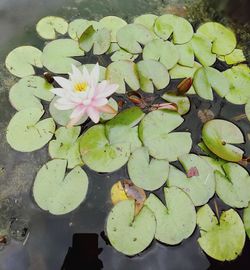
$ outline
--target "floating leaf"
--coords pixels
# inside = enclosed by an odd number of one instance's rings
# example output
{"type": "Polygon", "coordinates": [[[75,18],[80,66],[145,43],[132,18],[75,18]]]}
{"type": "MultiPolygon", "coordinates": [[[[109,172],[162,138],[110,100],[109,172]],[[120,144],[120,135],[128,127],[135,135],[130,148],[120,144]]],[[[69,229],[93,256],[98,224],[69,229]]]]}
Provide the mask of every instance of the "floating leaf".
{"type": "Polygon", "coordinates": [[[36,28],[37,33],[43,38],[46,39],[55,39],[56,37],[56,33],[62,34],[63,35],[67,33],[68,28],[68,24],[66,20],[60,17],[52,16],[48,16],[43,18],[37,23],[36,28]]]}
{"type": "Polygon", "coordinates": [[[249,101],[246,103],[245,108],[245,113],[247,117],[247,118],[250,122],[250,98],[249,101]]]}
{"type": "Polygon", "coordinates": [[[149,154],[155,158],[160,159],[166,159],[170,161],[175,161],[180,156],[190,151],[192,145],[191,134],[188,132],[171,132],[179,126],[183,122],[183,118],[177,113],[172,111],[167,111],[157,110],[147,114],[142,121],[139,126],[139,136],[143,142],[145,146],[149,148],[149,154]]]}
{"type": "Polygon", "coordinates": [[[39,207],[55,215],[61,215],[66,214],[72,211],[78,207],[82,203],[86,196],[88,188],[88,178],[86,174],[80,167],[76,167],[68,173],[65,178],[65,172],[67,164],[67,160],[55,159],[45,164],[39,171],[36,176],[33,188],[33,192],[34,198],[39,207]]]}
{"type": "Polygon", "coordinates": [[[129,87],[133,90],[138,90],[140,87],[139,81],[138,77],[135,63],[134,63],[130,61],[122,60],[124,61],[119,61],[111,63],[107,68],[106,73],[106,79],[110,81],[111,83],[115,83],[119,84],[119,89],[118,87],[117,93],[125,93],[126,89],[125,82],[127,83],[129,87]]]}
{"type": "Polygon", "coordinates": [[[223,171],[222,164],[223,166],[226,162],[226,161],[217,157],[218,158],[213,158],[209,156],[201,156],[201,158],[205,160],[213,169],[214,171],[218,171],[222,173],[224,176],[225,172],[223,171]]]}
{"type": "Polygon", "coordinates": [[[244,209],[243,214],[243,220],[245,228],[245,230],[249,239],[250,239],[250,203],[247,208],[244,209]]]}
{"type": "Polygon", "coordinates": [[[136,148],[141,146],[141,141],[139,140],[138,133],[138,127],[135,127],[141,120],[144,116],[144,113],[137,107],[131,107],[121,112],[111,120],[107,122],[105,128],[107,137],[110,143],[114,144],[121,143],[125,143],[129,144],[132,153],[136,148]]]}
{"type": "Polygon", "coordinates": [[[155,190],[159,188],[166,182],[169,170],[169,163],[165,160],[149,159],[149,155],[148,151],[146,147],[142,147],[136,149],[132,154],[128,162],[128,170],[129,176],[135,185],[146,190],[151,190],[149,191],[155,190]]]}
{"type": "Polygon", "coordinates": [[[72,58],[78,56],[82,56],[84,55],[84,51],[82,51],[79,47],[77,42],[73,40],[69,39],[59,39],[50,42],[44,47],[42,58],[43,64],[46,68],[52,72],[62,74],[66,73],[71,72],[72,68],[72,64],[78,66],[82,63],[72,58]]]}
{"type": "Polygon", "coordinates": [[[6,66],[9,71],[10,72],[14,75],[20,78],[36,74],[33,66],[40,68],[44,67],[43,66],[41,59],[42,55],[42,52],[38,49],[32,46],[22,46],[16,48],[9,53],[6,58],[5,63],[6,66]]]}
{"type": "Polygon", "coordinates": [[[229,261],[233,260],[238,257],[241,253],[244,246],[245,240],[245,233],[243,224],[240,217],[235,210],[231,209],[224,211],[221,215],[219,223],[210,207],[206,204],[198,210],[197,215],[197,223],[200,228],[201,237],[197,240],[203,250],[211,257],[217,260],[222,261],[229,261]]]}
{"type": "Polygon", "coordinates": [[[182,44],[187,42],[192,39],[193,33],[193,29],[191,24],[185,19],[181,17],[175,16],[177,15],[168,14],[164,14],[156,19],[154,27],[155,33],[161,38],[165,40],[167,40],[173,33],[173,42],[176,44],[182,44]]]}
{"type": "Polygon", "coordinates": [[[177,49],[179,56],[179,58],[178,63],[183,66],[187,66],[192,68],[194,65],[194,54],[193,49],[191,43],[192,42],[190,42],[183,44],[175,45],[176,50],[177,49]]]}
{"type": "Polygon", "coordinates": [[[212,89],[214,89],[217,93],[219,95],[222,97],[226,96],[229,91],[229,84],[227,79],[224,75],[224,74],[217,70],[213,68],[209,67],[202,67],[198,69],[197,70],[194,75],[193,84],[195,90],[198,95],[203,98],[209,100],[213,100],[213,94],[212,89]]]}
{"type": "Polygon", "coordinates": [[[225,160],[237,162],[241,160],[244,152],[239,148],[231,144],[239,144],[244,143],[244,138],[242,133],[240,129],[235,125],[231,122],[219,119],[215,119],[210,121],[209,121],[203,126],[202,133],[202,138],[204,142],[209,149],[211,151],[219,157],[225,160]]]}
{"type": "Polygon", "coordinates": [[[229,92],[225,97],[228,101],[234,104],[246,104],[249,99],[250,101],[250,69],[247,65],[241,64],[240,65],[232,67],[232,68],[227,70],[223,72],[226,78],[228,79],[229,83],[229,92]]]}
{"type": "Polygon", "coordinates": [[[87,52],[89,52],[93,46],[93,54],[98,55],[105,54],[103,53],[107,52],[110,46],[111,40],[111,34],[109,30],[105,28],[95,30],[93,26],[91,25],[84,31],[79,39],[79,47],[83,50],[87,52]]]}
{"type": "Polygon", "coordinates": [[[179,57],[179,56],[178,52],[176,48],[172,43],[168,41],[164,41],[159,39],[155,39],[146,44],[146,45],[143,50],[143,59],[145,60],[152,59],[158,61],[164,65],[168,69],[170,69],[174,67],[178,61],[179,57]]]}
{"type": "Polygon", "coordinates": [[[56,130],[55,135],[56,139],[49,142],[49,153],[52,159],[53,158],[66,159],[68,162],[68,168],[73,168],[79,165],[83,165],[83,163],[80,156],[80,151],[79,140],[77,140],[77,139],[80,134],[81,127],[80,129],[79,125],[78,127],[73,127],[69,128],[61,127],[60,128],[56,130]]]}
{"type": "Polygon", "coordinates": [[[139,77],[141,89],[145,92],[152,93],[154,92],[154,86],[155,86],[157,90],[163,89],[164,88],[168,85],[170,80],[168,72],[164,65],[154,60],[148,60],[143,60],[137,63],[137,66],[139,77]]]}
{"type": "Polygon", "coordinates": [[[144,206],[137,216],[134,217],[135,209],[135,204],[134,200],[126,200],[120,202],[114,206],[108,216],[106,228],[108,238],[113,247],[120,252],[124,253],[126,255],[132,256],[137,254],[141,252],[148,247],[154,238],[156,226],[155,218],[152,212],[147,208],[149,207],[144,206]]]}
{"type": "Polygon", "coordinates": [[[17,110],[21,110],[27,108],[36,107],[40,109],[43,109],[43,107],[40,100],[50,101],[54,98],[54,94],[48,90],[51,90],[53,86],[50,84],[44,79],[38,76],[29,76],[24,78],[23,78],[16,83],[10,90],[9,95],[9,99],[12,106],[17,110]]]}
{"type": "Polygon", "coordinates": [[[185,239],[189,237],[193,232],[196,226],[196,215],[195,208],[192,202],[186,193],[180,189],[176,187],[169,188],[164,188],[164,192],[166,204],[166,207],[152,192],[149,196],[144,205],[148,206],[151,211],[155,214],[157,224],[156,229],[155,238],[161,242],[171,245],[175,245],[181,243],[185,239]]]}
{"type": "Polygon", "coordinates": [[[250,177],[248,173],[244,168],[237,164],[233,163],[226,163],[222,165],[224,173],[218,172],[220,171],[215,171],[216,183],[216,192],[223,202],[232,207],[242,208],[247,206],[250,200],[250,177]]]}
{"type": "Polygon", "coordinates": [[[242,50],[240,49],[235,49],[229,54],[225,55],[225,60],[227,64],[232,65],[240,63],[246,61],[246,59],[242,50]]]}
{"type": "Polygon", "coordinates": [[[212,52],[217,54],[220,55],[224,55],[228,54],[232,52],[236,46],[236,39],[235,35],[231,29],[227,28],[221,24],[216,22],[208,22],[203,24],[197,29],[197,33],[202,35],[209,39],[213,44],[212,47],[212,52]]]}
{"type": "Polygon", "coordinates": [[[187,173],[187,175],[178,169],[171,165],[167,182],[168,187],[175,186],[180,188],[189,195],[195,206],[199,206],[207,203],[210,198],[214,195],[215,189],[215,180],[213,171],[210,166],[205,160],[198,156],[194,154],[184,155],[178,158],[187,173]],[[190,169],[194,168],[194,165],[199,175],[189,176],[190,169]]]}
{"type": "Polygon", "coordinates": [[[198,62],[194,62],[194,66],[192,67],[183,66],[178,64],[174,66],[170,71],[169,69],[169,74],[171,78],[172,79],[190,78],[189,77],[193,78],[193,76],[197,69],[201,67],[201,66],[198,62]]]}
{"type": "Polygon", "coordinates": [[[84,19],[76,19],[69,23],[68,32],[69,35],[72,39],[77,40],[79,39],[82,34],[88,27],[92,25],[94,26],[93,21],[89,21],[84,19]]]}
{"type": "Polygon", "coordinates": [[[101,25],[110,31],[111,31],[111,42],[115,42],[117,41],[116,37],[117,31],[126,25],[127,25],[127,22],[120,18],[115,16],[105,16],[107,17],[103,17],[99,22],[101,25]]]}
{"type": "Polygon", "coordinates": [[[144,26],[149,30],[150,30],[153,36],[153,38],[158,38],[154,31],[154,28],[155,20],[159,17],[153,14],[145,14],[140,16],[139,16],[134,19],[134,24],[140,24],[144,26]]]}
{"type": "Polygon", "coordinates": [[[117,170],[123,166],[127,161],[129,157],[130,153],[130,146],[128,143],[124,143],[110,144],[105,134],[105,129],[104,125],[96,125],[88,129],[80,138],[80,150],[82,157],[83,162],[89,167],[93,170],[99,172],[111,172],[117,170]]]}
{"type": "Polygon", "coordinates": [[[52,118],[48,118],[40,121],[39,120],[45,112],[41,109],[37,108],[29,108],[20,111],[16,113],[10,121],[7,130],[6,136],[8,142],[12,148],[18,151],[23,152],[29,152],[34,151],[41,148],[50,141],[54,133],[55,129],[55,124],[52,118]]]}
{"type": "Polygon", "coordinates": [[[190,109],[190,102],[188,98],[189,97],[184,96],[180,96],[173,92],[167,92],[161,97],[165,100],[169,102],[175,103],[177,105],[178,111],[179,114],[182,115],[187,114],[190,109]]]}
{"type": "Polygon", "coordinates": [[[120,47],[131,53],[136,54],[141,53],[142,49],[141,45],[145,45],[146,44],[153,39],[153,37],[151,33],[145,26],[138,24],[129,24],[121,28],[117,33],[117,41],[120,47]]]}
{"type": "Polygon", "coordinates": [[[138,58],[139,55],[137,54],[132,54],[123,49],[121,49],[117,43],[113,43],[113,44],[117,44],[111,46],[108,52],[111,53],[113,53],[111,57],[110,56],[111,61],[115,61],[126,60],[133,62],[134,60],[138,58]]]}

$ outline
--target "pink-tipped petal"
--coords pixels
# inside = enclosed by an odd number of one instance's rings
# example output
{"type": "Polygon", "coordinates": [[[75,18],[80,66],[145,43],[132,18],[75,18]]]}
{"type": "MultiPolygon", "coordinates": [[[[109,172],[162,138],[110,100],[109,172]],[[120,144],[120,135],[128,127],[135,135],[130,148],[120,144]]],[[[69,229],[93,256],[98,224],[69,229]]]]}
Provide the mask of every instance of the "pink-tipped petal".
{"type": "Polygon", "coordinates": [[[101,107],[98,108],[99,111],[106,113],[112,114],[116,114],[117,112],[113,107],[108,104],[106,105],[105,105],[101,107]]]}
{"type": "Polygon", "coordinates": [[[62,77],[56,76],[54,77],[53,77],[56,82],[63,88],[69,90],[71,90],[72,86],[72,85],[71,81],[62,77]]]}
{"type": "Polygon", "coordinates": [[[85,107],[81,105],[80,105],[76,107],[73,111],[70,116],[71,119],[77,118],[79,119],[84,115],[86,111],[86,107],[85,107]]]}
{"type": "Polygon", "coordinates": [[[91,103],[92,106],[98,107],[106,105],[108,102],[109,101],[105,98],[97,98],[99,99],[94,99],[91,103]]]}
{"type": "Polygon", "coordinates": [[[87,109],[87,113],[90,118],[94,123],[98,123],[100,119],[100,112],[96,109],[93,107],[88,107],[87,109]]]}

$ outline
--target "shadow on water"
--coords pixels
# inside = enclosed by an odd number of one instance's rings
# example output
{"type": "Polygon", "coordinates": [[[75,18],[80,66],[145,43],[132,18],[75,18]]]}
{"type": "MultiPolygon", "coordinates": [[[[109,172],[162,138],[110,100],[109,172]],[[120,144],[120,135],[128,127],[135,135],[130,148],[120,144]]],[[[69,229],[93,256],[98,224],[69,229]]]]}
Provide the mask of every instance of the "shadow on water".
{"type": "MultiPolygon", "coordinates": [[[[55,217],[39,209],[33,201],[31,189],[36,172],[49,159],[46,147],[33,153],[19,153],[11,149],[7,144],[5,138],[6,126],[15,112],[8,102],[8,91],[17,79],[8,74],[4,67],[4,58],[9,51],[18,46],[25,44],[30,44],[42,49],[44,45],[35,33],[35,25],[39,18],[48,15],[57,15],[62,16],[70,20],[81,17],[87,19],[99,19],[104,16],[111,15],[119,16],[130,22],[136,16],[146,13],[162,14],[168,12],[183,16],[188,17],[195,27],[204,21],[213,20],[220,21],[232,27],[236,31],[238,39],[247,56],[249,51],[249,35],[248,13],[250,2],[246,0],[237,1],[229,0],[217,1],[185,0],[92,0],[0,0],[0,111],[0,235],[5,234],[7,246],[0,252],[0,270],[75,270],[79,269],[93,270],[97,269],[114,270],[200,270],[212,269],[243,270],[250,268],[248,255],[250,250],[249,241],[247,241],[242,255],[233,262],[220,263],[208,258],[201,250],[198,245],[197,240],[199,233],[197,229],[191,237],[177,246],[166,246],[154,240],[151,246],[141,254],[131,258],[123,255],[112,248],[105,237],[104,229],[107,215],[112,205],[109,197],[111,185],[120,179],[129,178],[125,167],[111,174],[99,174],[84,168],[90,179],[88,195],[85,201],[78,209],[66,215],[55,217]]],[[[197,115],[198,110],[210,109],[217,118],[230,119],[241,128],[246,138],[250,131],[249,123],[245,118],[235,122],[234,117],[244,113],[244,107],[229,104],[215,95],[215,101],[207,102],[196,97],[191,98],[192,109],[185,117],[185,121],[179,130],[191,130],[194,144],[199,143],[202,124],[197,115]]],[[[215,197],[211,201],[211,208],[216,200],[221,211],[229,208],[215,197]]],[[[244,145],[245,154],[250,156],[250,143],[244,145]]],[[[169,90],[175,88],[179,81],[172,81],[169,90]]],[[[200,153],[198,148],[194,146],[192,152],[200,153]]],[[[96,61],[93,57],[87,61],[96,61]]],[[[6,241],[0,239],[0,250],[2,246],[1,241],[6,241]]]]}

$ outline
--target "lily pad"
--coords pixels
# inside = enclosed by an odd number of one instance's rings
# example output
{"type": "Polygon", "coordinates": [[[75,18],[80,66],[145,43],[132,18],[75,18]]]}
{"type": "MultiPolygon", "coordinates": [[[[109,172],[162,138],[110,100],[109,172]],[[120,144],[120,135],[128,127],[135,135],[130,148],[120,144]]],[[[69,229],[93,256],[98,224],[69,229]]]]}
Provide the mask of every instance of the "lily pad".
{"type": "Polygon", "coordinates": [[[193,84],[195,90],[198,95],[203,98],[209,100],[213,100],[213,93],[212,89],[214,89],[220,97],[225,97],[229,91],[229,83],[227,79],[224,75],[224,74],[217,70],[211,67],[202,67],[198,69],[197,70],[194,75],[193,84]]]}
{"type": "Polygon", "coordinates": [[[160,159],[166,159],[169,161],[175,161],[180,156],[189,152],[191,148],[192,144],[191,134],[188,132],[171,132],[175,129],[184,121],[182,117],[176,112],[170,111],[157,110],[147,114],[140,123],[139,128],[139,137],[143,142],[145,146],[149,148],[149,154],[155,158],[160,159]]]}
{"type": "Polygon", "coordinates": [[[40,109],[43,109],[43,107],[40,100],[50,101],[53,99],[54,95],[53,93],[49,91],[54,87],[50,84],[44,79],[38,76],[29,76],[24,78],[23,78],[16,83],[10,90],[9,95],[9,99],[12,106],[18,111],[27,108],[36,107],[40,109]]]}
{"type": "Polygon", "coordinates": [[[68,34],[72,39],[77,40],[81,37],[82,33],[90,26],[93,25],[93,21],[91,21],[83,19],[76,19],[69,23],[68,30],[68,34]]]}
{"type": "Polygon", "coordinates": [[[214,195],[215,191],[215,179],[213,171],[210,166],[205,160],[198,156],[194,154],[184,155],[178,158],[187,173],[193,168],[196,168],[197,172],[196,176],[189,177],[184,173],[178,169],[171,165],[168,177],[167,184],[169,186],[175,186],[180,188],[189,195],[195,206],[199,206],[207,203],[210,198],[214,195]]]}
{"type": "Polygon", "coordinates": [[[161,97],[165,100],[169,102],[174,103],[177,105],[177,110],[180,115],[183,115],[188,113],[190,109],[190,102],[188,97],[184,96],[177,95],[175,92],[167,92],[161,97]]]}
{"type": "Polygon", "coordinates": [[[64,159],[68,161],[68,168],[73,168],[79,165],[83,165],[80,154],[80,149],[79,140],[77,140],[77,139],[80,134],[81,129],[78,125],[78,127],[73,127],[69,128],[61,127],[60,128],[56,130],[55,135],[56,139],[49,142],[49,153],[52,159],[53,158],[64,159]]]}
{"type": "Polygon", "coordinates": [[[117,250],[122,253],[126,255],[131,256],[135,255],[141,252],[148,247],[154,238],[156,226],[156,223],[154,215],[148,208],[149,207],[144,206],[137,216],[134,217],[135,207],[135,200],[126,200],[120,202],[115,205],[111,211],[108,216],[106,227],[107,235],[112,246],[117,250]]]}
{"type": "Polygon", "coordinates": [[[77,66],[81,65],[81,63],[73,58],[74,57],[78,56],[82,56],[84,55],[84,51],[79,48],[78,43],[79,42],[69,39],[60,39],[49,42],[44,48],[42,58],[43,64],[46,68],[52,72],[61,74],[65,74],[72,71],[72,64],[77,66]]]}
{"type": "Polygon", "coordinates": [[[202,249],[211,257],[217,260],[222,261],[230,261],[236,259],[241,253],[243,249],[245,241],[245,233],[244,226],[240,217],[236,211],[232,209],[223,212],[220,217],[220,221],[218,221],[215,215],[207,203],[197,211],[197,223],[200,228],[201,237],[197,240],[202,249]]]}
{"type": "Polygon", "coordinates": [[[130,61],[123,60],[121,61],[117,61],[112,63],[107,67],[106,72],[106,79],[110,81],[111,83],[115,83],[119,84],[119,89],[118,87],[117,93],[124,93],[126,92],[126,88],[125,83],[127,83],[129,87],[133,90],[138,90],[140,87],[140,85],[136,68],[136,64],[130,61]]]}
{"type": "Polygon", "coordinates": [[[41,148],[49,142],[53,135],[55,130],[55,124],[52,118],[48,118],[40,121],[39,120],[45,112],[41,109],[37,108],[29,108],[20,111],[16,113],[10,121],[7,130],[6,137],[8,142],[12,148],[18,151],[23,152],[29,152],[34,151],[41,148]]]}
{"type": "Polygon", "coordinates": [[[161,242],[171,245],[175,245],[181,243],[185,239],[189,237],[193,232],[196,226],[196,215],[195,208],[192,202],[187,194],[180,189],[176,187],[172,187],[170,188],[164,188],[164,192],[166,204],[166,207],[152,192],[149,196],[144,205],[145,205],[155,214],[156,220],[156,229],[155,238],[161,242]]]}
{"type": "Polygon", "coordinates": [[[195,71],[201,67],[201,66],[198,62],[194,62],[194,63],[193,67],[184,66],[177,64],[170,70],[169,69],[169,74],[172,80],[173,79],[178,79],[191,77],[192,79],[194,75],[195,71]]]}
{"type": "Polygon", "coordinates": [[[240,63],[246,61],[246,59],[242,50],[240,49],[235,49],[229,54],[225,55],[225,60],[228,65],[232,65],[240,63]]]}
{"type": "Polygon", "coordinates": [[[65,178],[65,172],[67,164],[67,160],[55,159],[45,164],[39,171],[36,176],[33,188],[33,192],[34,198],[39,207],[55,215],[61,215],[66,214],[72,211],[78,207],[82,203],[86,196],[88,188],[88,178],[86,174],[80,167],[76,167],[68,173],[65,178]]]}
{"type": "Polygon", "coordinates": [[[5,63],[6,66],[9,71],[9,72],[18,77],[24,77],[32,75],[36,74],[33,66],[40,68],[44,67],[43,66],[41,58],[42,58],[42,52],[38,49],[32,46],[22,46],[16,48],[9,53],[6,58],[5,63]]]}
{"type": "Polygon", "coordinates": [[[172,43],[168,41],[164,41],[159,39],[155,39],[146,44],[146,45],[143,50],[143,59],[145,60],[152,59],[158,61],[164,65],[167,69],[170,69],[174,67],[178,61],[179,57],[179,54],[176,48],[172,43]]]}
{"type": "Polygon", "coordinates": [[[191,39],[193,35],[193,29],[191,24],[185,19],[181,17],[175,15],[169,14],[164,14],[156,19],[154,27],[155,33],[161,38],[165,40],[167,40],[172,34],[173,36],[173,42],[176,44],[181,44],[186,43],[191,40],[191,39]]]}
{"type": "Polygon", "coordinates": [[[228,101],[234,104],[239,104],[237,105],[246,104],[250,98],[250,69],[247,65],[241,64],[236,66],[235,66],[223,72],[226,78],[228,79],[229,83],[229,92],[225,97],[228,101]]]}
{"type": "Polygon", "coordinates": [[[56,37],[56,33],[58,33],[62,35],[66,34],[68,29],[68,24],[66,20],[60,17],[52,16],[48,16],[43,18],[37,23],[36,28],[37,33],[43,38],[46,39],[55,39],[56,37]]]}
{"type": "Polygon", "coordinates": [[[131,153],[132,152],[137,148],[141,146],[142,144],[138,136],[138,127],[136,126],[141,120],[144,116],[144,114],[140,108],[136,107],[132,107],[127,109],[126,109],[121,112],[111,120],[110,121],[106,123],[105,128],[107,137],[110,143],[114,144],[121,143],[128,143],[130,146],[131,153]]]}
{"type": "Polygon", "coordinates": [[[111,61],[116,61],[125,60],[132,61],[132,62],[136,59],[137,59],[139,55],[137,54],[132,54],[122,49],[118,49],[120,50],[115,51],[111,57],[111,61]]]}
{"type": "Polygon", "coordinates": [[[250,200],[250,177],[248,173],[244,168],[237,164],[233,163],[226,163],[222,165],[224,173],[223,175],[220,171],[215,171],[216,183],[216,192],[223,202],[232,207],[240,208],[247,207],[250,200]]]}
{"type": "Polygon", "coordinates": [[[117,170],[123,166],[127,161],[129,157],[130,153],[130,146],[128,143],[124,143],[110,144],[105,134],[105,129],[104,125],[99,124],[92,127],[87,130],[80,138],[80,150],[82,157],[83,162],[89,167],[93,170],[99,172],[111,172],[117,170]]]}
{"type": "Polygon", "coordinates": [[[136,54],[141,53],[142,49],[141,45],[145,45],[146,44],[153,39],[152,33],[144,26],[139,24],[129,24],[118,30],[117,35],[117,41],[120,47],[131,53],[136,54]]]}
{"type": "Polygon", "coordinates": [[[155,20],[159,17],[153,14],[144,14],[140,16],[139,16],[134,19],[134,24],[140,24],[144,26],[151,31],[151,32],[153,36],[153,38],[158,38],[154,31],[154,28],[155,20]]]}
{"type": "Polygon", "coordinates": [[[128,170],[129,176],[135,185],[146,190],[150,190],[151,191],[155,190],[159,188],[166,182],[169,170],[169,165],[168,161],[164,160],[150,159],[148,151],[146,147],[142,147],[135,150],[132,154],[128,162],[128,170]]]}
{"type": "Polygon", "coordinates": [[[250,98],[249,100],[245,106],[245,113],[247,117],[247,118],[250,122],[250,98]]]}
{"type": "Polygon", "coordinates": [[[237,126],[230,122],[225,120],[217,119],[208,121],[203,127],[202,132],[202,138],[207,147],[211,151],[219,157],[225,160],[230,161],[237,162],[241,160],[244,152],[239,148],[231,144],[239,144],[244,143],[244,139],[243,135],[241,131],[237,126]]]}
{"type": "Polygon", "coordinates": [[[186,66],[192,68],[194,65],[194,54],[193,49],[191,43],[192,42],[190,42],[183,44],[175,45],[176,50],[177,49],[179,56],[178,63],[183,66],[186,66]]]}
{"type": "Polygon", "coordinates": [[[168,72],[165,66],[157,61],[148,59],[149,60],[143,60],[137,63],[137,68],[139,76],[140,84],[141,89],[145,92],[149,93],[153,93],[154,91],[154,85],[158,91],[164,88],[168,85],[170,80],[168,72]]]}
{"type": "Polygon", "coordinates": [[[93,54],[98,55],[105,54],[103,53],[107,52],[110,46],[111,40],[111,33],[108,29],[104,28],[99,29],[95,30],[93,26],[91,25],[84,31],[78,41],[79,41],[79,47],[83,50],[87,52],[89,52],[92,48],[93,46],[93,54]]]}
{"type": "Polygon", "coordinates": [[[232,30],[228,28],[227,28],[221,24],[216,22],[208,22],[203,24],[197,29],[197,33],[202,35],[209,39],[213,44],[212,47],[212,52],[217,54],[220,55],[226,55],[232,52],[236,46],[237,40],[236,42],[236,37],[232,30]]]}
{"type": "Polygon", "coordinates": [[[243,214],[243,220],[245,228],[245,230],[249,239],[250,239],[250,203],[247,208],[244,209],[243,214]]]}
{"type": "Polygon", "coordinates": [[[116,37],[117,31],[126,25],[127,25],[127,22],[120,18],[115,16],[105,16],[107,17],[103,17],[99,22],[104,27],[110,31],[111,31],[111,42],[115,42],[117,41],[116,37]]]}
{"type": "MultiPolygon", "coordinates": [[[[60,126],[65,126],[69,123],[70,119],[70,116],[73,110],[59,110],[55,107],[55,103],[59,97],[54,97],[49,106],[49,111],[51,116],[57,124],[62,125],[60,126]]],[[[88,116],[87,115],[83,115],[81,119],[75,124],[76,126],[79,125],[83,124],[88,118],[88,116]]]]}
{"type": "Polygon", "coordinates": [[[201,158],[205,160],[212,168],[214,171],[218,171],[222,174],[225,175],[225,173],[222,167],[226,162],[226,161],[217,157],[218,158],[213,158],[209,156],[201,156],[201,158]]]}

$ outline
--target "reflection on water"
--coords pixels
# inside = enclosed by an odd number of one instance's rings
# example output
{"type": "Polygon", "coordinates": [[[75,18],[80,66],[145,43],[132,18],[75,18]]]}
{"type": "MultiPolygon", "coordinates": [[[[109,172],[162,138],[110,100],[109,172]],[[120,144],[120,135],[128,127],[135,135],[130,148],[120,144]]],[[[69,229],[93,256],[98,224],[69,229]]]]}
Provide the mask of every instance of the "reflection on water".
{"type": "MultiPolygon", "coordinates": [[[[104,16],[111,15],[119,16],[130,22],[134,16],[146,13],[160,14],[168,12],[186,16],[197,26],[201,21],[213,19],[225,22],[235,28],[238,22],[240,27],[235,29],[242,44],[247,44],[249,37],[247,33],[248,25],[243,26],[246,21],[246,7],[234,6],[236,1],[226,0],[222,1],[180,0],[173,1],[161,0],[66,0],[0,0],[0,44],[1,48],[0,55],[0,153],[0,201],[9,198],[20,203],[13,206],[14,212],[7,207],[5,212],[1,210],[1,214],[7,212],[4,216],[8,220],[1,218],[0,223],[8,224],[9,220],[14,217],[27,222],[14,230],[18,239],[24,232],[17,229],[29,226],[30,234],[25,243],[14,240],[0,253],[0,270],[57,270],[64,264],[63,269],[67,269],[67,262],[72,260],[75,255],[81,259],[92,249],[86,248],[93,245],[93,255],[97,262],[102,261],[104,270],[200,270],[211,269],[238,269],[243,269],[249,252],[249,241],[245,247],[243,255],[235,262],[222,264],[208,260],[197,244],[198,230],[180,245],[172,247],[163,245],[156,241],[144,252],[140,255],[130,258],[119,253],[110,246],[103,235],[98,237],[104,228],[107,215],[111,207],[109,194],[111,186],[119,179],[129,178],[125,168],[109,175],[95,173],[84,167],[90,179],[89,191],[85,202],[75,211],[64,216],[55,217],[42,211],[35,205],[30,190],[37,171],[48,159],[47,148],[31,153],[19,153],[11,149],[7,144],[5,138],[6,127],[15,110],[8,103],[8,91],[17,79],[8,74],[3,67],[4,58],[9,51],[18,46],[28,44],[43,48],[45,42],[39,39],[35,32],[35,23],[42,17],[48,15],[59,15],[71,20],[78,17],[89,19],[99,19],[104,16]],[[235,20],[230,22],[226,16],[225,12],[235,20]],[[213,7],[214,5],[218,8],[216,13],[213,7]],[[87,236],[90,232],[93,236],[87,236]],[[71,244],[73,234],[73,243],[71,244]]],[[[198,110],[210,109],[216,117],[231,119],[238,115],[244,113],[243,106],[230,105],[216,95],[214,102],[208,102],[193,96],[191,101],[192,107],[190,113],[185,116],[185,123],[178,129],[192,131],[192,140],[196,143],[200,141],[200,132],[202,124],[197,114],[198,110]]],[[[235,122],[242,130],[245,136],[250,132],[249,122],[245,119],[235,122]]],[[[245,153],[250,156],[250,143],[245,145],[245,153]]],[[[174,81],[166,89],[174,89],[179,82],[174,81]]],[[[219,204],[220,211],[229,208],[223,204],[219,204]]],[[[193,147],[192,152],[199,153],[198,147],[193,147]]],[[[80,269],[95,270],[84,266],[80,269]]],[[[88,61],[94,61],[90,57],[88,61]]]]}

